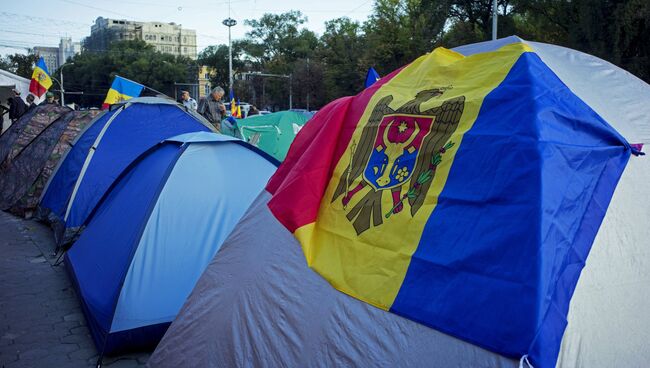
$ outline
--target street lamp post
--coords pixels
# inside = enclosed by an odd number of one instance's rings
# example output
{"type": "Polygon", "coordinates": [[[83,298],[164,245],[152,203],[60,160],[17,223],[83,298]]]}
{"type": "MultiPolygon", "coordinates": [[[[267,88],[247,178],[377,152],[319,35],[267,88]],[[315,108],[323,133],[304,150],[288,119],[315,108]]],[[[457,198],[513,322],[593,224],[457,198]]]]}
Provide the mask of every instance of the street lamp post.
{"type": "Polygon", "coordinates": [[[497,0],[493,0],[492,9],[493,14],[492,29],[492,40],[496,40],[497,38],[497,33],[498,11],[498,7],[497,0]]]}
{"type": "Polygon", "coordinates": [[[232,60],[232,51],[231,32],[231,28],[237,24],[237,21],[229,17],[222,22],[222,24],[228,27],[228,36],[229,58],[229,90],[232,90],[233,86],[232,60]]]}
{"type": "Polygon", "coordinates": [[[74,63],[66,63],[61,66],[59,70],[60,70],[60,86],[61,102],[61,106],[65,106],[65,92],[63,84],[63,69],[65,66],[74,65],[74,63]]]}

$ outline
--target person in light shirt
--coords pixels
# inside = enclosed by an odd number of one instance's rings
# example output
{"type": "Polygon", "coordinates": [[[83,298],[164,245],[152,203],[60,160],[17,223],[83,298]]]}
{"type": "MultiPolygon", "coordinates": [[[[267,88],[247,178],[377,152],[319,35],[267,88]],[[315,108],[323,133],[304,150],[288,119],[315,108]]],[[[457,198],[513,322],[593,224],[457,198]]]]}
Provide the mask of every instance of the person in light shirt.
{"type": "Polygon", "coordinates": [[[189,91],[185,90],[181,91],[181,99],[184,106],[189,109],[197,111],[197,105],[198,107],[196,100],[191,97],[189,91]]]}

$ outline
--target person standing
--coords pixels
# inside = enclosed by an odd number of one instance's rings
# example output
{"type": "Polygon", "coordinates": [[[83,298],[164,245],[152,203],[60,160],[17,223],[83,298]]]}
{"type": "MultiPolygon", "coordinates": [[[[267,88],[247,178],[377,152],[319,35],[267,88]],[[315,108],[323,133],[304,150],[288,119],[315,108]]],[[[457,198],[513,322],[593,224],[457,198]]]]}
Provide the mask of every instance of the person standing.
{"type": "Polygon", "coordinates": [[[27,110],[27,106],[20,96],[20,92],[14,88],[12,91],[13,96],[8,99],[9,111],[9,117],[12,122],[14,122],[20,118],[27,110]]]}
{"type": "Polygon", "coordinates": [[[46,104],[54,104],[55,102],[55,97],[53,93],[51,92],[47,92],[46,94],[46,98],[44,102],[46,104]]]}
{"type": "Polygon", "coordinates": [[[217,86],[212,89],[211,93],[208,97],[202,98],[201,97],[198,109],[198,113],[205,117],[211,124],[213,124],[217,131],[221,132],[221,120],[225,117],[226,113],[225,105],[220,101],[225,93],[224,89],[217,86]]]}
{"type": "Polygon", "coordinates": [[[181,90],[181,99],[184,106],[189,109],[197,111],[197,104],[196,100],[191,97],[189,91],[185,90],[181,90]]]}
{"type": "Polygon", "coordinates": [[[28,112],[34,109],[37,105],[34,101],[35,101],[35,97],[34,95],[30,93],[26,98],[27,104],[28,104],[27,111],[28,112]]]}

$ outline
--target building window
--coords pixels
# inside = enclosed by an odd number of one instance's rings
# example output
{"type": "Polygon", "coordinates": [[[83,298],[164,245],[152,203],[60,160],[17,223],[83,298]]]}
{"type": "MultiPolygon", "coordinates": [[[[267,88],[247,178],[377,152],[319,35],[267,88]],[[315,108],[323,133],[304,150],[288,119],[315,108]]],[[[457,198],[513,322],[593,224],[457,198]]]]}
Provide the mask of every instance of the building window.
{"type": "Polygon", "coordinates": [[[182,52],[187,53],[187,47],[184,47],[184,51],[182,52]]]}
{"type": "Polygon", "coordinates": [[[187,37],[183,37],[183,43],[187,43],[187,37]]]}
{"type": "Polygon", "coordinates": [[[208,84],[207,83],[204,87],[204,91],[206,95],[209,95],[210,93],[210,85],[208,84]]]}

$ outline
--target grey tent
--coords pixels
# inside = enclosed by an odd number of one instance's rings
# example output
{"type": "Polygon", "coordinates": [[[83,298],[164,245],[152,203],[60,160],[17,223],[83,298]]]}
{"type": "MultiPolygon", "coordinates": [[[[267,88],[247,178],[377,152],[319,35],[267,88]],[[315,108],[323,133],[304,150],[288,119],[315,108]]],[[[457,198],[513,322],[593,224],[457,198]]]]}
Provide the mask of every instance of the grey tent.
{"type": "MultiPolygon", "coordinates": [[[[308,267],[298,241],[273,216],[267,206],[270,194],[263,191],[245,215],[206,270],[149,361],[149,366],[162,367],[190,366],[249,367],[323,367],[346,366],[385,367],[516,367],[519,361],[506,358],[399,316],[374,307],[341,293],[308,267]]],[[[561,367],[642,367],[650,358],[649,338],[650,324],[650,250],[647,246],[650,232],[647,222],[650,215],[650,164],[642,158],[630,161],[617,186],[572,299],[557,365],[561,367]]],[[[594,57],[560,47],[530,42],[531,46],[567,85],[631,142],[650,144],[650,86],[612,65],[594,57]]],[[[465,55],[492,49],[517,40],[506,39],[456,49],[465,55]]]]}

